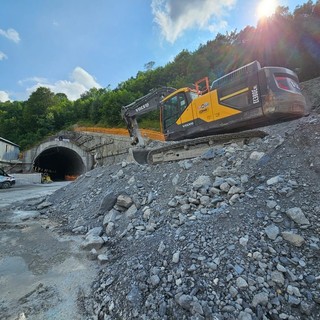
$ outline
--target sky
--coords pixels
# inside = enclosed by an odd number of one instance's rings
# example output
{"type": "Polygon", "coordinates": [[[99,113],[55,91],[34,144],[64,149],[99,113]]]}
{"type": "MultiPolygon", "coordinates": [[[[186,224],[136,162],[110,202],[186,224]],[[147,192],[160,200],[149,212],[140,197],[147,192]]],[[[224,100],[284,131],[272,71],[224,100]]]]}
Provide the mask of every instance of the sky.
{"type": "Polygon", "coordinates": [[[277,1],[277,5],[288,6],[291,13],[297,5],[301,5],[308,1],[290,0],[115,0],[0,0],[0,101],[24,101],[40,86],[48,87],[54,93],[65,93],[70,100],[76,100],[85,92],[94,87],[115,89],[118,84],[136,76],[139,71],[145,71],[145,65],[149,62],[155,62],[154,67],[164,66],[175,58],[183,49],[193,52],[208,41],[215,39],[218,32],[223,34],[235,30],[240,31],[247,25],[256,26],[258,19],[257,9],[261,1],[269,1],[268,4],[277,1]]]}

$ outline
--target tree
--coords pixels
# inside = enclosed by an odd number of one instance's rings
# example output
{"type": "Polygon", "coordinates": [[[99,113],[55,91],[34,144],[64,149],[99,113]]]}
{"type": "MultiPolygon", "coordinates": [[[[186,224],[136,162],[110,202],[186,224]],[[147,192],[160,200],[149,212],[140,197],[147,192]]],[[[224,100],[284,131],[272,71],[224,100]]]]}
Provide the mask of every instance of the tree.
{"type": "Polygon", "coordinates": [[[102,120],[103,124],[110,126],[123,126],[124,123],[121,117],[121,107],[130,103],[134,101],[136,97],[134,94],[122,89],[123,90],[116,90],[107,92],[103,97],[102,120]]]}
{"type": "Polygon", "coordinates": [[[311,16],[313,12],[314,7],[313,2],[314,1],[308,0],[307,2],[301,5],[299,5],[295,8],[294,13],[294,18],[301,16],[305,18],[311,16]]]}
{"type": "Polygon", "coordinates": [[[14,102],[6,101],[8,102],[0,103],[0,136],[18,144],[20,144],[20,141],[22,125],[21,126],[22,116],[23,102],[12,101],[14,102]]]}
{"type": "Polygon", "coordinates": [[[208,76],[208,74],[210,70],[210,64],[205,55],[195,55],[190,60],[188,66],[188,74],[192,74],[193,80],[192,78],[192,83],[204,77],[208,76]]]}
{"type": "Polygon", "coordinates": [[[313,10],[313,14],[312,15],[317,18],[320,18],[320,0],[318,0],[315,5],[313,10]]]}
{"type": "Polygon", "coordinates": [[[52,116],[47,114],[48,109],[53,106],[55,102],[54,97],[54,93],[50,91],[50,89],[44,87],[40,87],[32,93],[24,106],[23,113],[23,130],[25,134],[31,132],[33,133],[32,137],[36,139],[43,139],[47,135],[53,132],[54,130],[53,120],[52,116]]]}
{"type": "Polygon", "coordinates": [[[39,87],[37,90],[32,93],[27,101],[27,110],[30,114],[35,115],[33,114],[41,115],[45,114],[47,109],[52,106],[53,106],[55,101],[54,100],[55,95],[54,94],[51,90],[45,87],[39,87]]]}
{"type": "Polygon", "coordinates": [[[145,70],[149,71],[152,70],[155,64],[155,62],[153,61],[151,61],[147,63],[144,65],[145,70]]]}
{"type": "Polygon", "coordinates": [[[75,123],[77,119],[72,106],[73,106],[72,102],[70,101],[64,93],[57,93],[54,97],[54,105],[48,108],[47,112],[48,112],[53,119],[54,126],[54,130],[60,130],[66,126],[66,125],[70,125],[75,123]]]}

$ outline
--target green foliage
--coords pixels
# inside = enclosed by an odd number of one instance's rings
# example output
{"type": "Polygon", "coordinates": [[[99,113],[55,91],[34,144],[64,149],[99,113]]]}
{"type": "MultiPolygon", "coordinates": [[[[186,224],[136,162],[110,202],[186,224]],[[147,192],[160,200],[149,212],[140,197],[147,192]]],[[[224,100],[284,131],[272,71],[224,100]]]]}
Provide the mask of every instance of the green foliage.
{"type": "Polygon", "coordinates": [[[138,122],[139,124],[139,128],[144,129],[148,129],[156,131],[160,131],[160,124],[159,117],[158,117],[155,119],[146,119],[142,117],[138,122]]]}
{"type": "MultiPolygon", "coordinates": [[[[139,71],[137,75],[121,83],[113,91],[109,88],[100,89],[92,88],[75,101],[70,101],[64,93],[55,94],[47,88],[41,87],[31,94],[28,100],[23,102],[16,101],[0,103],[0,136],[19,144],[23,150],[39,142],[54,133],[77,124],[88,126],[126,127],[121,117],[121,107],[148,93],[151,89],[161,86],[169,86],[179,88],[187,86],[192,87],[197,80],[206,76],[212,81],[235,69],[255,60],[259,61],[263,65],[283,66],[298,72],[299,78],[303,81],[320,76],[320,38],[319,34],[320,26],[320,0],[314,2],[309,0],[304,4],[297,6],[292,14],[287,7],[279,6],[274,15],[259,21],[256,27],[248,26],[238,32],[237,30],[224,34],[218,33],[215,38],[202,45],[194,52],[183,50],[170,62],[164,66],[155,68],[155,61],[147,62],[144,66],[144,71],[139,71]]],[[[159,130],[159,111],[154,111],[138,119],[140,127],[159,130]]]]}
{"type": "Polygon", "coordinates": [[[146,63],[144,66],[145,69],[149,71],[150,70],[152,70],[155,64],[155,62],[153,61],[149,61],[151,62],[146,63]]]}
{"type": "Polygon", "coordinates": [[[21,136],[23,127],[21,123],[22,117],[23,103],[19,102],[12,102],[6,101],[8,102],[0,103],[0,136],[5,138],[11,141],[19,141],[19,137],[21,136]]]}

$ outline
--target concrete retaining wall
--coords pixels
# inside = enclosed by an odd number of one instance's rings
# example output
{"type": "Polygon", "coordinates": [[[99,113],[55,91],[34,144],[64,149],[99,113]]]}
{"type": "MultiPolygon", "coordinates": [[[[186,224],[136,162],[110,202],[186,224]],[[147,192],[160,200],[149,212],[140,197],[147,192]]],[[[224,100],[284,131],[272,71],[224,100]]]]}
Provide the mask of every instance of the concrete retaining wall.
{"type": "Polygon", "coordinates": [[[41,173],[19,174],[21,173],[13,174],[16,180],[16,184],[18,185],[22,184],[26,184],[30,183],[34,184],[41,183],[41,173]]]}

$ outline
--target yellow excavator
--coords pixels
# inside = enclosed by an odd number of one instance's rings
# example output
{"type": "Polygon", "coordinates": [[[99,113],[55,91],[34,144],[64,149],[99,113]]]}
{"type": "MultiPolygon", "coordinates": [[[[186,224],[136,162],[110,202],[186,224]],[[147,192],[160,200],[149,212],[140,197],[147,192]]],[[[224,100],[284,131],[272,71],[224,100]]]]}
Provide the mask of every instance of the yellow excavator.
{"type": "Polygon", "coordinates": [[[237,138],[245,139],[247,137],[266,135],[262,132],[250,130],[256,128],[299,118],[306,114],[306,101],[300,90],[298,77],[293,71],[282,67],[262,67],[258,61],[254,61],[212,82],[210,87],[208,78],[203,78],[195,83],[195,88],[186,87],[179,89],[168,87],[160,87],[152,90],[146,95],[126,106],[122,107],[121,114],[127,126],[133,144],[144,146],[144,141],[140,133],[137,117],[154,110],[160,109],[161,129],[166,141],[183,141],[179,143],[154,150],[137,150],[136,153],[142,154],[143,162],[152,163],[182,159],[195,156],[191,149],[198,144],[210,144],[237,138]],[[188,150],[188,152],[182,155],[182,150],[188,150]]]}
{"type": "Polygon", "coordinates": [[[48,173],[43,173],[41,177],[41,183],[46,184],[52,183],[53,182],[51,178],[48,173]]]}

